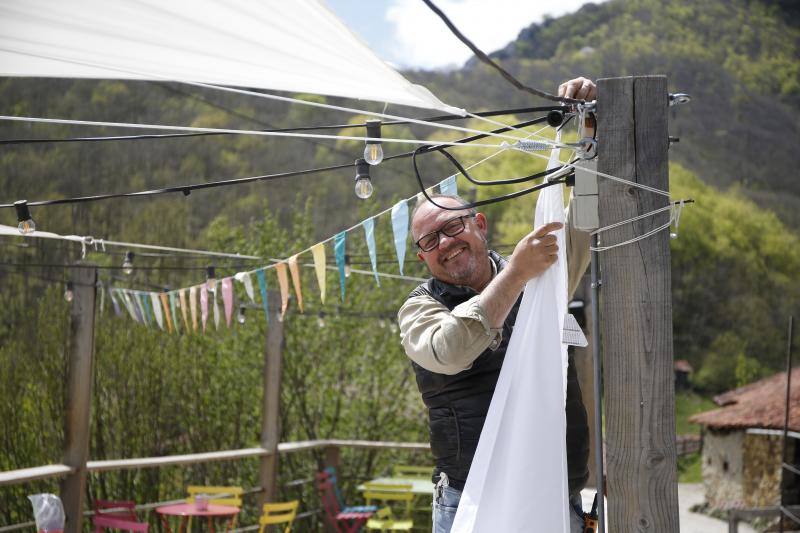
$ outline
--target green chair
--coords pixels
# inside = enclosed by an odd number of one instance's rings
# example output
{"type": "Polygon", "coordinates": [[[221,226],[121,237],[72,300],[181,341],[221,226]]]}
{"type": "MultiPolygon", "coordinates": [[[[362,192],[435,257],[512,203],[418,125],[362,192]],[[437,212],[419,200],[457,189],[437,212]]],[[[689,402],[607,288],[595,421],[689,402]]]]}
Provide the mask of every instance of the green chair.
{"type": "Polygon", "coordinates": [[[366,530],[393,531],[411,531],[414,526],[411,517],[411,507],[414,496],[411,484],[400,484],[388,483],[384,484],[374,483],[365,483],[365,489],[363,495],[368,505],[380,503],[385,506],[377,511],[375,515],[366,522],[366,530]],[[401,517],[395,517],[391,505],[401,508],[401,517]]]}

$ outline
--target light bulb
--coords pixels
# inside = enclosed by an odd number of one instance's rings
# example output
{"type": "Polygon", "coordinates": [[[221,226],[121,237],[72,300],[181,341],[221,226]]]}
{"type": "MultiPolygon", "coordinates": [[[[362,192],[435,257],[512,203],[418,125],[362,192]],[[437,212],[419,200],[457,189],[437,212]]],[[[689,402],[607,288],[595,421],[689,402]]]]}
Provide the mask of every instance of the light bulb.
{"type": "Polygon", "coordinates": [[[377,165],[383,161],[384,155],[383,150],[381,144],[366,144],[364,152],[364,158],[367,163],[371,165],[377,165]]]}
{"type": "Polygon", "coordinates": [[[216,289],[216,285],[215,266],[208,266],[206,270],[207,270],[207,280],[206,285],[207,291],[213,293],[216,289]]]}
{"type": "Polygon", "coordinates": [[[64,297],[65,301],[69,303],[73,301],[74,296],[73,289],[73,283],[71,282],[67,282],[66,287],[66,289],[64,293],[64,297]]]}
{"type": "Polygon", "coordinates": [[[378,324],[381,329],[385,329],[386,327],[386,321],[383,319],[379,319],[378,324]]]}
{"type": "Polygon", "coordinates": [[[374,191],[369,172],[369,166],[364,159],[359,159],[355,161],[356,170],[355,183],[355,193],[358,198],[364,199],[369,198],[374,191]]]}
{"type": "Polygon", "coordinates": [[[327,325],[324,319],[324,313],[320,312],[317,317],[317,324],[319,328],[323,328],[327,325]]]}
{"type": "MultiPolygon", "coordinates": [[[[364,158],[366,162],[371,165],[377,165],[382,162],[384,156],[380,140],[366,140],[366,144],[364,152],[364,158]]],[[[366,120],[366,125],[367,137],[371,139],[381,139],[381,120],[366,120]]]]}
{"type": "Polygon", "coordinates": [[[238,315],[237,316],[237,320],[239,324],[244,324],[246,320],[245,313],[245,308],[244,306],[240,306],[238,315]]]}
{"type": "Polygon", "coordinates": [[[349,255],[345,255],[345,263],[344,270],[345,278],[349,278],[351,276],[352,272],[350,257],[349,255]]]}
{"type": "Polygon", "coordinates": [[[126,275],[131,275],[133,272],[133,267],[134,253],[130,251],[126,251],[125,258],[122,265],[123,273],[126,275]]]}
{"type": "Polygon", "coordinates": [[[21,234],[26,235],[35,232],[35,224],[31,216],[26,200],[15,201],[14,205],[16,210],[18,221],[18,229],[21,234]]]}

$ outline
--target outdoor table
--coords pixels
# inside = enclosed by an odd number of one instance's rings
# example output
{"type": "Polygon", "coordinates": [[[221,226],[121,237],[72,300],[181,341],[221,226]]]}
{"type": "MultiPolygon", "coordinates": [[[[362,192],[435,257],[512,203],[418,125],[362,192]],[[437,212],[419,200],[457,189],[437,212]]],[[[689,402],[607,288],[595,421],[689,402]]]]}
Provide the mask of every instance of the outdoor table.
{"type": "Polygon", "coordinates": [[[237,507],[233,506],[213,504],[209,503],[204,510],[199,509],[196,503],[182,503],[157,507],[155,511],[159,514],[167,532],[172,533],[166,516],[181,516],[181,522],[178,529],[178,533],[182,533],[186,528],[186,524],[189,517],[207,517],[208,520],[210,533],[214,533],[213,520],[216,517],[228,517],[229,519],[227,530],[232,526],[233,519],[241,510],[237,507]]]}
{"type": "MultiPolygon", "coordinates": [[[[431,496],[433,495],[435,486],[430,479],[394,477],[381,477],[371,480],[367,483],[385,484],[412,485],[411,492],[416,495],[426,495],[431,496]]],[[[357,490],[362,492],[366,490],[365,484],[362,484],[357,487],[357,490]]]]}

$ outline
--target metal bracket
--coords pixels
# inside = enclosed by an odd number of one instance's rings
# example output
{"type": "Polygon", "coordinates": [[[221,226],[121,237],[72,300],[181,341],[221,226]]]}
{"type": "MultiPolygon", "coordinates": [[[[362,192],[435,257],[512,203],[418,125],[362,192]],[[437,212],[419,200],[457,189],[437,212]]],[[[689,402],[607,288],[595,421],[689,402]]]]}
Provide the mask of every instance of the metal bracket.
{"type": "Polygon", "coordinates": [[[692,99],[691,95],[684,93],[669,93],[669,107],[679,105],[686,104],[690,103],[692,99]]]}

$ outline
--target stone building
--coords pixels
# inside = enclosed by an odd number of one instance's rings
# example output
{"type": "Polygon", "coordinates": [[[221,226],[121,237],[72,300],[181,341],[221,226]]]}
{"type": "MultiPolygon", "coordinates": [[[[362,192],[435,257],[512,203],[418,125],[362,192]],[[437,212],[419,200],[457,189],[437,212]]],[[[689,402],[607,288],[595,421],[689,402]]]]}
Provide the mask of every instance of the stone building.
{"type": "MultiPolygon", "coordinates": [[[[722,509],[774,506],[780,504],[783,430],[786,394],[786,373],[782,372],[766,379],[729,391],[714,398],[719,408],[694,415],[689,421],[703,425],[702,471],[707,502],[711,507],[722,509]]],[[[800,465],[800,368],[792,369],[792,380],[787,457],[790,464],[800,465]]],[[[786,472],[786,504],[800,504],[800,479],[786,472]]]]}

